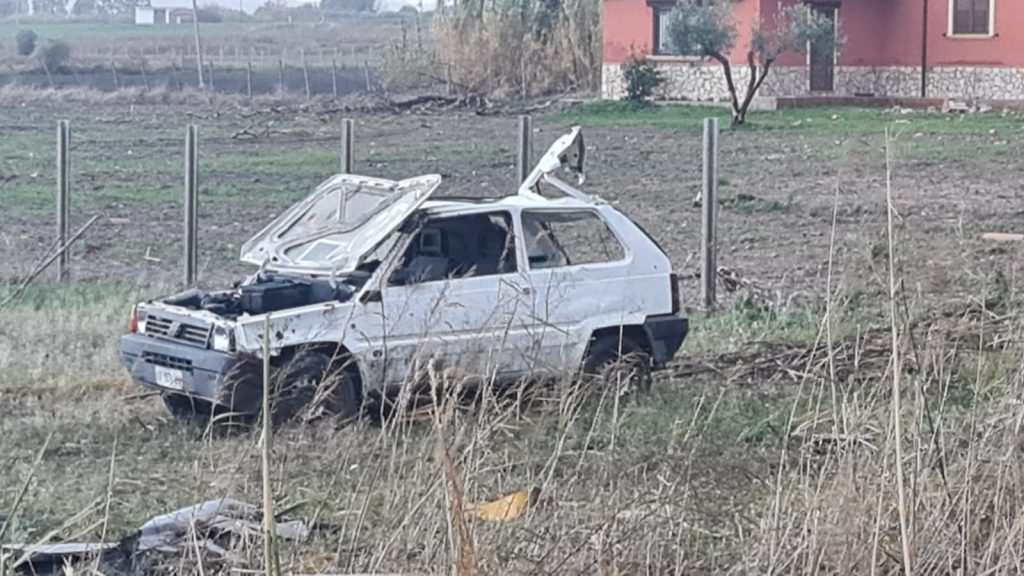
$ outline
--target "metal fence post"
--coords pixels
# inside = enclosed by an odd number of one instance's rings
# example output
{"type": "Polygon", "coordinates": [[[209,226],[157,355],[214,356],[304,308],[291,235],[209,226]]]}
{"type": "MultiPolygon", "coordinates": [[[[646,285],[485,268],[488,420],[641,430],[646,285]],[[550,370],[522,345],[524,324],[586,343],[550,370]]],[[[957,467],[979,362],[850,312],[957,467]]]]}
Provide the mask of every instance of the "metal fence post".
{"type": "Polygon", "coordinates": [[[185,193],[184,204],[185,208],[184,219],[185,260],[184,279],[186,286],[192,286],[196,284],[197,259],[198,179],[197,136],[197,125],[189,125],[186,132],[185,153],[185,193]]]}
{"type": "Polygon", "coordinates": [[[714,308],[716,299],[717,263],[717,227],[716,222],[718,175],[718,144],[719,126],[717,118],[705,118],[703,127],[702,225],[701,248],[702,258],[701,281],[701,295],[705,309],[710,311],[714,308]]]}
{"type": "Polygon", "coordinates": [[[247,99],[250,100],[252,99],[252,64],[251,60],[247,61],[246,76],[246,87],[247,99]]]}
{"type": "Polygon", "coordinates": [[[517,187],[523,183],[528,177],[532,167],[531,163],[532,161],[531,131],[532,124],[531,117],[527,115],[521,115],[519,119],[518,153],[517,158],[517,172],[518,178],[517,187]]]}
{"type": "Polygon", "coordinates": [[[70,188],[69,184],[70,168],[69,148],[70,144],[70,129],[68,120],[63,120],[58,122],[57,139],[57,226],[58,246],[61,250],[58,260],[58,266],[57,270],[58,280],[65,280],[68,273],[68,250],[63,249],[70,236],[70,188]]]}
{"type": "Polygon", "coordinates": [[[285,77],[283,59],[279,59],[279,91],[283,94],[286,90],[285,81],[285,77]]]}
{"type": "Polygon", "coordinates": [[[354,158],[354,132],[352,119],[343,119],[342,124],[341,162],[341,173],[351,174],[353,170],[354,158]]]}

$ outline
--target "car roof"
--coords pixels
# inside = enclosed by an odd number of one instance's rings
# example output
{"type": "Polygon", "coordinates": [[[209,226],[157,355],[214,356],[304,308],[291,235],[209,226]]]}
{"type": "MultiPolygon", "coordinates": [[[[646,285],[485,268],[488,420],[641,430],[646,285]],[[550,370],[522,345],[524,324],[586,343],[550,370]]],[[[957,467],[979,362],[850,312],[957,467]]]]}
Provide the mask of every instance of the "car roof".
{"type": "Polygon", "coordinates": [[[456,197],[443,197],[433,198],[424,203],[420,209],[434,214],[445,215],[489,211],[497,209],[517,210],[528,209],[591,209],[604,202],[598,199],[587,201],[569,197],[551,199],[541,198],[533,198],[517,194],[498,198],[456,197]]]}

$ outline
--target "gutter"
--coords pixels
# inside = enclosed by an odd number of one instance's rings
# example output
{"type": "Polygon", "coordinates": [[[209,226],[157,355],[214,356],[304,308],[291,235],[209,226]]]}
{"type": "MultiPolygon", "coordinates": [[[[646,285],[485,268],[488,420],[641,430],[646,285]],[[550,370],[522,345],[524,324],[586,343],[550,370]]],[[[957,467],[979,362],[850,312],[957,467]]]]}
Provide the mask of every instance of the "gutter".
{"type": "Polygon", "coordinates": [[[921,79],[920,90],[920,98],[927,98],[927,68],[928,28],[929,0],[922,0],[922,10],[923,16],[922,20],[921,41],[921,54],[920,75],[921,79]]]}

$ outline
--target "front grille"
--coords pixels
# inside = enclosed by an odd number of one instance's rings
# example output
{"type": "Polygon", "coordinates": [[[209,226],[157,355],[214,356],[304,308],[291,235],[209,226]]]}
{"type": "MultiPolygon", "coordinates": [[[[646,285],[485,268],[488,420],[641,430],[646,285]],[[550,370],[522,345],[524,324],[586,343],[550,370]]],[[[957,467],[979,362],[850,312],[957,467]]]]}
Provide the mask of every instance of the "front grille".
{"type": "Polygon", "coordinates": [[[205,347],[208,343],[211,327],[182,322],[169,318],[150,314],[152,315],[147,315],[145,333],[151,336],[176,340],[181,340],[193,344],[205,347]]]}
{"type": "Polygon", "coordinates": [[[167,355],[149,351],[144,351],[142,355],[143,361],[149,364],[190,372],[192,371],[192,362],[190,359],[167,355]]]}
{"type": "Polygon", "coordinates": [[[178,336],[181,339],[205,346],[209,336],[210,328],[206,326],[206,328],[194,325],[182,324],[179,329],[178,336]]]}
{"type": "Polygon", "coordinates": [[[145,328],[146,334],[154,336],[167,336],[170,329],[174,321],[166,318],[151,315],[146,318],[146,323],[145,328]]]}

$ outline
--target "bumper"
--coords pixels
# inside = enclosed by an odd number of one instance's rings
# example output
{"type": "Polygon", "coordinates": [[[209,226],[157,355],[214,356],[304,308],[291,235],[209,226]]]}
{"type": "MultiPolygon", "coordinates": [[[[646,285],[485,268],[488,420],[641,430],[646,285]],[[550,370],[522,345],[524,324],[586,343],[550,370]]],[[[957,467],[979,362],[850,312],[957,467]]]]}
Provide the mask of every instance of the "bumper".
{"type": "Polygon", "coordinates": [[[145,387],[166,392],[185,394],[214,402],[221,398],[221,385],[225,376],[238,361],[233,355],[136,334],[128,334],[121,338],[122,360],[136,383],[145,387]]]}
{"type": "Polygon", "coordinates": [[[674,315],[649,316],[644,322],[643,326],[651,346],[651,354],[655,367],[662,367],[673,358],[680,348],[688,333],[688,319],[674,315]]]}

